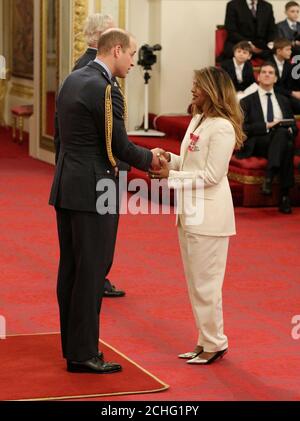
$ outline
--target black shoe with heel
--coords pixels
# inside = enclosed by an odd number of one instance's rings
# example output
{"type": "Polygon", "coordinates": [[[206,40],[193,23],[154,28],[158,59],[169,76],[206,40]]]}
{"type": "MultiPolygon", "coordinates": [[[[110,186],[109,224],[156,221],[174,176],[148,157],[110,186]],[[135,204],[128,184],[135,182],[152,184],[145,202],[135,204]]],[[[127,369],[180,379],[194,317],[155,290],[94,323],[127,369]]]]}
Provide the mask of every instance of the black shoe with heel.
{"type": "Polygon", "coordinates": [[[219,359],[223,358],[223,357],[228,351],[227,347],[226,349],[219,351],[215,352],[211,357],[207,359],[201,358],[201,354],[192,359],[187,361],[188,365],[189,364],[208,365],[219,359]]]}
{"type": "Polygon", "coordinates": [[[194,351],[181,354],[178,355],[179,358],[186,359],[192,359],[194,358],[203,352],[203,347],[199,345],[197,345],[194,350],[194,351]]]}

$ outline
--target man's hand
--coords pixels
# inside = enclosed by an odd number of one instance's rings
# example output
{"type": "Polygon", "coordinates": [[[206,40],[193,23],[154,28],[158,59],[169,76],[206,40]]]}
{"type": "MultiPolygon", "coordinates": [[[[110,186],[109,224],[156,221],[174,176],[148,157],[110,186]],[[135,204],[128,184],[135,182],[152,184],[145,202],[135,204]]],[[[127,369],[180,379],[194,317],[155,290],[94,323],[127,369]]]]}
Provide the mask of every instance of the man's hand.
{"type": "Polygon", "coordinates": [[[252,53],[254,53],[258,54],[262,52],[263,50],[257,47],[251,42],[250,43],[252,53]]]}
{"type": "Polygon", "coordinates": [[[161,148],[154,148],[156,149],[152,149],[151,151],[153,155],[152,161],[151,164],[151,169],[154,170],[159,169],[161,168],[160,157],[166,152],[161,148]]]}
{"type": "Polygon", "coordinates": [[[168,178],[169,174],[168,162],[164,156],[162,156],[159,158],[160,162],[160,167],[162,167],[158,170],[150,170],[149,173],[149,177],[153,179],[159,179],[168,178]]]}
{"type": "Polygon", "coordinates": [[[280,121],[281,120],[275,120],[271,122],[268,122],[266,125],[267,129],[270,129],[277,125],[280,121]]]}
{"type": "Polygon", "coordinates": [[[292,95],[293,97],[298,99],[299,101],[300,99],[300,91],[292,91],[292,95]]]}

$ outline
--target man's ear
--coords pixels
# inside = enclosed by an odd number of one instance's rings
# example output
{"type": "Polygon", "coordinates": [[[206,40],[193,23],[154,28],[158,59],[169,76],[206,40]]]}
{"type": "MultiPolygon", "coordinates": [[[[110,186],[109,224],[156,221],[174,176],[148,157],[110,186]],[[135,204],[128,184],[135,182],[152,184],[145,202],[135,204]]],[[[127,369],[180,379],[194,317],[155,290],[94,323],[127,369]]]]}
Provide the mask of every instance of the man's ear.
{"type": "Polygon", "coordinates": [[[117,59],[119,56],[122,48],[121,45],[116,45],[114,48],[114,55],[117,59]]]}

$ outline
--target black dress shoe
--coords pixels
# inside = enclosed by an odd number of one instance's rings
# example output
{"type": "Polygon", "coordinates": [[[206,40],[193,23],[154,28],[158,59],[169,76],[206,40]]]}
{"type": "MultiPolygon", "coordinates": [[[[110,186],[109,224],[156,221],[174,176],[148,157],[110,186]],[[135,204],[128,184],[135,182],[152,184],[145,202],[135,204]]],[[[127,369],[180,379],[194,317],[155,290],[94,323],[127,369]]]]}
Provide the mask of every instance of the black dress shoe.
{"type": "Polygon", "coordinates": [[[113,285],[111,285],[110,288],[105,288],[104,291],[103,296],[106,297],[121,297],[125,296],[125,292],[121,290],[117,290],[115,286],[113,285]]]}
{"type": "Polygon", "coordinates": [[[67,371],[71,372],[82,373],[108,374],[116,372],[123,370],[122,369],[121,365],[116,363],[110,362],[106,362],[97,356],[83,362],[73,361],[67,360],[67,371]]]}
{"type": "Polygon", "coordinates": [[[287,214],[291,214],[292,212],[292,210],[289,196],[282,196],[279,206],[279,208],[278,208],[281,213],[287,214]]]}
{"type": "Polygon", "coordinates": [[[267,195],[272,195],[272,179],[268,178],[265,178],[264,180],[261,188],[262,194],[267,195]]]}

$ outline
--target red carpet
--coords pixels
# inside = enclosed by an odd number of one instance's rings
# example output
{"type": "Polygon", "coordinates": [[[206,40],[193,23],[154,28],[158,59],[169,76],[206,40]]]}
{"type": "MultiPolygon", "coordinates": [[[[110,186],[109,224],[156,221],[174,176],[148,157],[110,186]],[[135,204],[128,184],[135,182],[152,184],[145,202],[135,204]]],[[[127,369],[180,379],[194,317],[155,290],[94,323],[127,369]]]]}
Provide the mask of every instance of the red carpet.
{"type": "MultiPolygon", "coordinates": [[[[109,277],[117,287],[126,290],[125,298],[104,299],[101,322],[101,338],[171,386],[164,393],[133,395],[96,399],[103,400],[246,400],[300,400],[300,340],[294,340],[291,335],[293,315],[300,314],[300,209],[295,207],[292,215],[282,215],[274,208],[236,208],[236,214],[238,235],[231,240],[228,265],[224,287],[224,307],[225,329],[229,339],[229,352],[222,361],[207,367],[189,366],[175,356],[191,349],[195,346],[196,332],[185,285],[173,215],[121,215],[114,266],[109,277]]],[[[25,157],[25,145],[18,147],[19,157],[8,151],[15,147],[0,133],[0,289],[0,313],[6,317],[8,334],[59,331],[59,324],[55,290],[58,250],[54,210],[47,205],[53,167],[25,157]]]]}
{"type": "Polygon", "coordinates": [[[116,361],[122,365],[122,372],[106,375],[95,375],[86,373],[76,374],[67,372],[63,361],[60,355],[60,334],[46,334],[44,335],[37,335],[11,336],[0,342],[0,357],[1,361],[0,382],[0,400],[45,400],[78,398],[158,392],[166,389],[168,385],[164,384],[123,355],[106,344],[101,343],[100,348],[104,353],[107,360],[116,361]]]}

